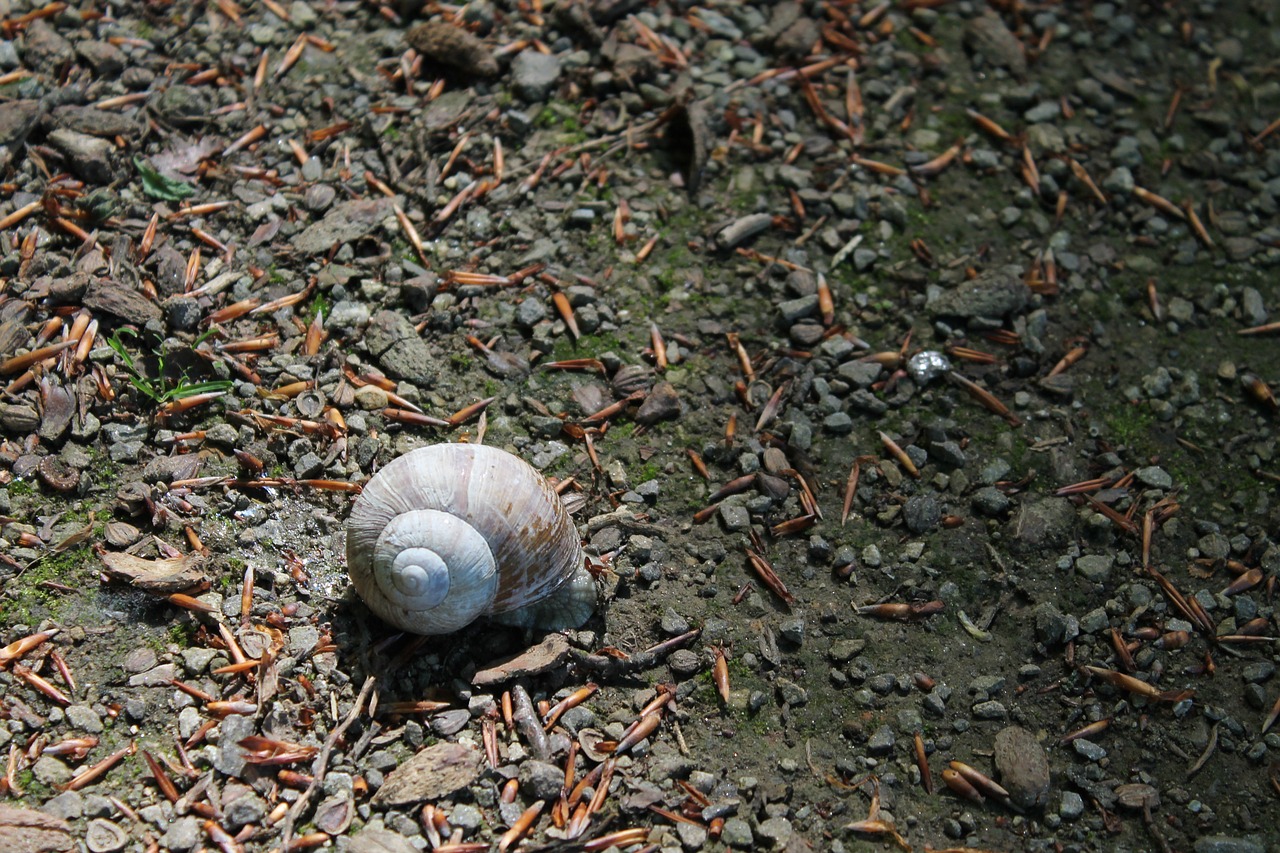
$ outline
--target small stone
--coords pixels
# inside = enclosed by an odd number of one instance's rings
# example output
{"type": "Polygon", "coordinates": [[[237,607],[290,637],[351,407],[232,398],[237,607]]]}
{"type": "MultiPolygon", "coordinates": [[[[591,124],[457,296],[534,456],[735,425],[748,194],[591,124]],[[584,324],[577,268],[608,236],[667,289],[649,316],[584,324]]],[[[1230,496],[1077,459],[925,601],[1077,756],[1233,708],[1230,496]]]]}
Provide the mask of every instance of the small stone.
{"type": "Polygon", "coordinates": [[[665,636],[672,637],[686,633],[690,629],[688,620],[681,616],[672,608],[668,606],[664,610],[661,621],[660,627],[665,636]]]}
{"type": "Polygon", "coordinates": [[[520,766],[519,781],[521,790],[534,799],[550,800],[559,796],[560,790],[564,784],[565,773],[562,768],[543,762],[531,760],[525,762],[520,766]]]}
{"type": "Polygon", "coordinates": [[[172,851],[187,851],[192,849],[204,838],[200,820],[191,816],[179,817],[172,822],[160,840],[160,844],[172,851]]]}
{"type": "Polygon", "coordinates": [[[1242,838],[1223,835],[1201,837],[1194,842],[1193,849],[1194,853],[1265,853],[1266,848],[1260,841],[1249,838],[1242,838]]]}
{"type": "Polygon", "coordinates": [[[698,673],[702,668],[702,662],[697,653],[687,649],[678,649],[670,654],[667,659],[668,666],[676,677],[681,679],[690,677],[698,673]]]}
{"type": "Polygon", "coordinates": [[[741,849],[754,849],[754,837],[750,825],[743,819],[735,816],[726,819],[723,826],[720,840],[730,847],[741,849]]]}
{"type": "Polygon", "coordinates": [[[1062,793],[1058,812],[1059,816],[1065,820],[1076,820],[1084,813],[1084,801],[1080,794],[1073,791],[1065,791],[1062,793]]]}
{"type": "Polygon", "coordinates": [[[512,62],[510,71],[512,86],[518,96],[529,102],[539,102],[547,99],[561,74],[561,62],[555,54],[545,54],[532,49],[527,49],[519,53],[512,62]]]}
{"type": "Polygon", "coordinates": [[[799,707],[808,703],[808,691],[800,685],[786,678],[778,678],[777,687],[779,697],[783,704],[793,707],[799,707]]]}
{"type": "Polygon", "coordinates": [[[124,660],[122,665],[125,671],[132,674],[141,673],[155,666],[157,662],[157,657],[155,651],[147,647],[140,647],[131,651],[124,660]]]}
{"type": "Polygon", "coordinates": [[[1021,271],[1016,267],[1005,266],[992,269],[964,282],[949,290],[929,288],[926,308],[933,317],[989,318],[998,319],[1007,315],[1021,312],[1027,305],[1029,291],[1021,278],[1021,271]]]}
{"type": "Polygon", "coordinates": [[[721,504],[718,511],[726,531],[731,532],[738,532],[749,529],[751,524],[748,510],[740,504],[721,504]]]}
{"type": "Polygon", "coordinates": [[[913,533],[921,534],[929,532],[939,523],[941,516],[941,510],[937,500],[932,494],[916,494],[907,499],[904,509],[904,516],[907,527],[913,533]]]}
{"type": "Polygon", "coordinates": [[[777,850],[786,849],[793,835],[793,829],[790,821],[784,817],[772,817],[760,822],[757,829],[757,836],[765,842],[770,849],[777,850]]]}
{"type": "Polygon", "coordinates": [[[1009,792],[1011,800],[1021,808],[1040,808],[1047,804],[1051,780],[1050,766],[1047,754],[1043,747],[1031,732],[1019,726],[1010,726],[997,733],[994,743],[994,762],[1002,784],[1009,792]]]}
{"type": "Polygon", "coordinates": [[[975,510],[985,516],[994,517],[1000,516],[1007,512],[1011,504],[1010,498],[1001,491],[993,486],[987,486],[976,490],[971,499],[972,506],[975,510]]]}
{"type": "Polygon", "coordinates": [[[1002,720],[1006,718],[1007,714],[1007,710],[1003,704],[994,700],[989,700],[976,703],[972,709],[973,716],[978,719],[985,720],[1002,720]]]}
{"type": "Polygon", "coordinates": [[[1093,742],[1086,739],[1081,738],[1072,742],[1073,749],[1079,755],[1089,761],[1096,762],[1101,760],[1106,757],[1107,753],[1106,749],[1093,742]]]}
{"type": "Polygon", "coordinates": [[[1141,483],[1151,488],[1166,490],[1170,489],[1173,484],[1172,477],[1163,469],[1157,466],[1146,466],[1137,469],[1134,473],[1136,479],[1141,483]]]}
{"type": "Polygon", "coordinates": [[[467,75],[479,77],[492,77],[498,73],[498,64],[492,53],[480,39],[462,27],[441,20],[432,20],[415,25],[405,34],[405,40],[416,50],[430,61],[452,67],[467,75]]]}
{"type": "Polygon", "coordinates": [[[434,734],[440,737],[449,737],[459,732],[467,726],[471,718],[470,712],[466,709],[451,709],[439,713],[431,719],[431,728],[434,734]]]}
{"type": "Polygon", "coordinates": [[[72,778],[72,771],[64,762],[52,756],[43,755],[32,764],[32,770],[36,779],[46,786],[53,788],[66,783],[72,778]]]}
{"type": "Polygon", "coordinates": [[[1114,557],[1110,555],[1085,555],[1075,561],[1076,572],[1088,580],[1097,583],[1102,583],[1109,577],[1114,561],[1114,557]]]}
{"type": "Polygon", "coordinates": [[[41,808],[42,812],[57,818],[67,820],[77,820],[85,813],[84,804],[84,798],[78,791],[66,791],[46,801],[41,808]]]}
{"type": "Polygon", "coordinates": [[[91,707],[81,704],[69,705],[64,709],[68,722],[77,730],[92,734],[100,733],[105,729],[99,716],[91,707]]]}
{"type": "Polygon", "coordinates": [[[668,382],[657,382],[636,413],[636,422],[648,426],[662,420],[675,419],[680,415],[681,407],[679,396],[673,385],[668,382]]]}
{"type": "Polygon", "coordinates": [[[218,744],[213,763],[215,768],[226,775],[238,777],[244,772],[246,766],[245,749],[239,742],[245,738],[255,734],[255,723],[252,717],[241,715],[229,715],[220,722],[218,727],[219,733],[218,744]]]}
{"type": "Polygon", "coordinates": [[[896,740],[893,730],[889,725],[880,726],[867,740],[867,750],[870,755],[881,756],[891,753],[894,747],[896,740]]]}

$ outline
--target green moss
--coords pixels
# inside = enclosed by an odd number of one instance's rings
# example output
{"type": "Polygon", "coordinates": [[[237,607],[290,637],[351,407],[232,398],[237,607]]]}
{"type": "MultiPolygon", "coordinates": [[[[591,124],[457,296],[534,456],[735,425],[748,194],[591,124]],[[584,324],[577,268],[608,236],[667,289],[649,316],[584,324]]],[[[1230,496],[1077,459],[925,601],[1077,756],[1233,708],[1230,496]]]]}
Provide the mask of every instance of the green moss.
{"type": "Polygon", "coordinates": [[[661,472],[660,466],[656,462],[650,461],[640,466],[631,478],[632,485],[646,482],[658,478],[661,472]]]}
{"type": "Polygon", "coordinates": [[[191,646],[194,640],[195,630],[194,624],[186,621],[181,621],[171,624],[166,633],[169,641],[181,647],[187,647],[191,646]]]}
{"type": "Polygon", "coordinates": [[[14,623],[34,624],[46,618],[56,619],[70,604],[73,593],[65,593],[42,584],[49,582],[76,588],[86,588],[89,584],[88,562],[93,558],[90,548],[83,547],[58,554],[46,555],[6,585],[4,596],[0,601],[0,623],[14,623]]]}
{"type": "Polygon", "coordinates": [[[36,490],[34,485],[30,482],[25,480],[13,480],[8,484],[7,489],[11,498],[16,497],[24,497],[32,495],[36,490]]]}
{"type": "Polygon", "coordinates": [[[1135,448],[1146,446],[1150,439],[1150,431],[1155,419],[1153,414],[1144,406],[1132,404],[1126,404],[1115,407],[1108,415],[1106,420],[1112,442],[1135,448]]]}
{"type": "Polygon", "coordinates": [[[628,349],[625,345],[616,335],[608,333],[583,335],[575,342],[570,335],[564,335],[556,340],[549,360],[554,361],[565,360],[573,358],[588,357],[594,354],[606,352],[611,350],[620,352],[628,349]]]}

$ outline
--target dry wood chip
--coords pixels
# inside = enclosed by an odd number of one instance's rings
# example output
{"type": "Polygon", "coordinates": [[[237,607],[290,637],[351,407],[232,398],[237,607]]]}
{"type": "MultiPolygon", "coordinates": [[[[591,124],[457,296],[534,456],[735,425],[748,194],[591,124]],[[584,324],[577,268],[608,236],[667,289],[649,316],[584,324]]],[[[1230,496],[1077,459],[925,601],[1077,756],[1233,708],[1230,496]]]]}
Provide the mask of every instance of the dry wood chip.
{"type": "Polygon", "coordinates": [[[405,837],[387,829],[372,827],[363,830],[350,839],[349,850],[353,853],[418,853],[417,849],[405,837]]]}
{"type": "Polygon", "coordinates": [[[569,653],[570,647],[568,640],[561,633],[552,633],[536,646],[516,654],[499,659],[483,669],[476,672],[472,679],[474,685],[484,687],[502,683],[523,677],[545,673],[562,665],[569,653]]]}
{"type": "Polygon", "coordinates": [[[134,586],[151,592],[168,594],[189,589],[204,581],[206,577],[202,569],[204,558],[197,554],[190,554],[180,557],[151,560],[120,552],[105,552],[101,556],[109,574],[114,577],[128,581],[134,586]]]}
{"type": "Polygon", "coordinates": [[[0,805],[0,849],[10,853],[50,853],[72,849],[74,845],[69,825],[65,821],[34,810],[0,805]]]}
{"type": "Polygon", "coordinates": [[[109,314],[124,321],[143,325],[148,322],[161,320],[162,312],[158,305],[150,301],[140,293],[110,279],[98,278],[91,282],[83,298],[83,305],[96,314],[109,314]]]}
{"type": "Polygon", "coordinates": [[[373,806],[399,806],[446,797],[468,786],[480,775],[483,755],[479,748],[456,743],[442,742],[425,748],[387,775],[383,785],[372,799],[373,806]]]}

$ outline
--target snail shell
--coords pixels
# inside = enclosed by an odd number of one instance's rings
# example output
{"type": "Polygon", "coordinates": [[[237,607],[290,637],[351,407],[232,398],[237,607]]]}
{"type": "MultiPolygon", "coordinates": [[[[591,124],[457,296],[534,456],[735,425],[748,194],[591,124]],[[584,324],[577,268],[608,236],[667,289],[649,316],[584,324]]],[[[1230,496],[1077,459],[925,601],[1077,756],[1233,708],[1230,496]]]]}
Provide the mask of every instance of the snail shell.
{"type": "Polygon", "coordinates": [[[510,453],[489,446],[465,444],[438,444],[415,450],[392,461],[368,482],[352,509],[347,528],[348,572],[358,594],[379,617],[399,628],[421,634],[443,634],[459,630],[483,615],[507,624],[550,629],[581,626],[596,608],[596,584],[585,568],[579,536],[558,495],[533,467],[510,453]]]}

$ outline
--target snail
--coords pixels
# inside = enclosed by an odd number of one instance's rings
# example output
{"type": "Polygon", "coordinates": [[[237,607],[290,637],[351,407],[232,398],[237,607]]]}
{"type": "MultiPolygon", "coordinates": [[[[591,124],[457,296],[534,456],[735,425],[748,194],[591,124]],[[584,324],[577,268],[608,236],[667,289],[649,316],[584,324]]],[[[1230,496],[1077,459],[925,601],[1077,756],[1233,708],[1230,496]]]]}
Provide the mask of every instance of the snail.
{"type": "Polygon", "coordinates": [[[358,594],[375,614],[398,628],[420,634],[451,634],[483,616],[505,624],[542,629],[577,628],[593,614],[597,598],[594,580],[586,568],[579,536],[559,496],[534,468],[515,455],[490,446],[466,444],[438,444],[416,449],[393,460],[369,481],[354,504],[347,526],[347,571],[358,594]]]}

